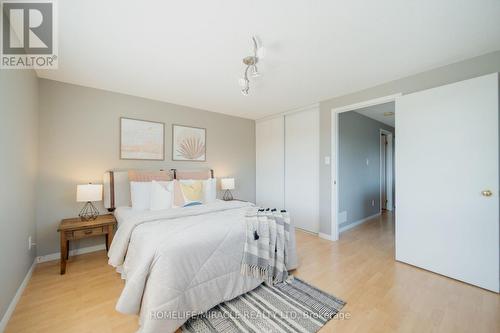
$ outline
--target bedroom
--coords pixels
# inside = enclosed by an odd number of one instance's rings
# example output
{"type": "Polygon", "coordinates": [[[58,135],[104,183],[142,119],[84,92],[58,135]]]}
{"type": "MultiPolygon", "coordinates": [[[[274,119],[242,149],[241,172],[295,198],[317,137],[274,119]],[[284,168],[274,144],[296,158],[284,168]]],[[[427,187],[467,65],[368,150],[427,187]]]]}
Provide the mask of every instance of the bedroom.
{"type": "Polygon", "coordinates": [[[454,1],[311,2],[215,2],[44,1],[32,8],[33,1],[2,1],[2,59],[0,71],[0,171],[4,177],[0,192],[0,332],[144,332],[199,331],[205,321],[186,320],[195,313],[235,306],[231,301],[252,304],[250,313],[265,317],[259,324],[245,318],[231,319],[235,331],[272,331],[341,332],[387,331],[499,332],[498,218],[499,210],[498,73],[500,69],[500,2],[491,0],[458,3],[454,1]],[[396,184],[393,220],[376,216],[344,232],[338,204],[338,120],[344,112],[395,101],[396,114],[394,135],[396,184]],[[273,285],[268,291],[300,283],[309,303],[325,296],[327,313],[299,324],[293,314],[272,319],[252,302],[263,297],[255,287],[262,281],[261,271],[245,270],[246,244],[265,240],[265,223],[253,224],[252,206],[278,209],[265,218],[281,232],[274,240],[281,245],[278,259],[293,278],[273,285]],[[84,207],[96,208],[100,217],[82,222],[79,214],[84,207]],[[24,67],[28,59],[39,59],[38,68],[24,67]],[[168,303],[177,297],[175,290],[185,290],[180,303],[168,303]],[[279,222],[289,213],[291,224],[279,222]],[[319,289],[319,298],[309,286],[319,289]]]}

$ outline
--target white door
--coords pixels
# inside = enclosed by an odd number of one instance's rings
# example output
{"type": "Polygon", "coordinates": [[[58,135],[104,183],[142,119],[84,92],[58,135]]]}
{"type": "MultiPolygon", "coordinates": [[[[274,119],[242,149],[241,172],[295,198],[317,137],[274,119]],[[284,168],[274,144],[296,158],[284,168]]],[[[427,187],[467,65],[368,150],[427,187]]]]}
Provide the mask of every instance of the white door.
{"type": "Polygon", "coordinates": [[[499,292],[499,82],[498,73],[403,96],[396,101],[396,127],[398,134],[396,145],[396,259],[416,266],[494,291],[499,292]]]}
{"type": "Polygon", "coordinates": [[[289,211],[290,216],[296,227],[315,233],[319,232],[319,110],[316,108],[285,115],[285,207],[289,211]]]}
{"type": "Polygon", "coordinates": [[[256,122],[256,205],[263,207],[269,207],[284,208],[284,121],[283,116],[270,119],[256,122]]]}

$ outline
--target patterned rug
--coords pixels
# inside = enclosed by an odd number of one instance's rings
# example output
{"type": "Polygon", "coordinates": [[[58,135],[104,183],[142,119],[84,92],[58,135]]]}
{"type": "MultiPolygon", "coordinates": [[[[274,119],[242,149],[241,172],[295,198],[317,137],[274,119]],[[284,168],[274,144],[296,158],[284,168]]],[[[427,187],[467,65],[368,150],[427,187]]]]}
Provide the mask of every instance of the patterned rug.
{"type": "Polygon", "coordinates": [[[297,278],[292,278],[286,282],[270,287],[263,284],[253,290],[230,301],[219,304],[205,313],[190,319],[182,326],[182,331],[191,333],[220,332],[226,333],[251,332],[316,332],[338,313],[346,303],[345,302],[314,287],[297,278]]]}

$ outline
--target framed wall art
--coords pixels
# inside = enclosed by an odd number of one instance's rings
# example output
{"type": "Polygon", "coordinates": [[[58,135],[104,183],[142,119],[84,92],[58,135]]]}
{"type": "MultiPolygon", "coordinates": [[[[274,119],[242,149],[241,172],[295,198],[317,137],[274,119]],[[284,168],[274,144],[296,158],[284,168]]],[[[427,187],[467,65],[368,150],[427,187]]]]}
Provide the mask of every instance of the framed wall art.
{"type": "Polygon", "coordinates": [[[154,160],[164,160],[165,158],[164,152],[165,130],[165,123],[120,117],[120,159],[154,160]]]}
{"type": "Polygon", "coordinates": [[[177,161],[206,161],[206,129],[194,127],[179,125],[174,124],[172,130],[172,160],[177,161]]]}

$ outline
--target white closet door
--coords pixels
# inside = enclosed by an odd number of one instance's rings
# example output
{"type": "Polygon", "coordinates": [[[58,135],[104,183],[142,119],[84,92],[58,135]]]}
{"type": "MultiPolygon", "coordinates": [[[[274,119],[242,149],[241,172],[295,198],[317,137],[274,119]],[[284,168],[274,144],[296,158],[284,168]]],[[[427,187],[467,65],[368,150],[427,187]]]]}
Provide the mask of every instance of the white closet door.
{"type": "Polygon", "coordinates": [[[441,274],[497,292],[499,291],[499,86],[498,73],[440,87],[403,96],[396,101],[396,128],[398,135],[396,146],[396,259],[441,274]]]}
{"type": "Polygon", "coordinates": [[[313,109],[289,114],[285,116],[285,207],[290,213],[291,218],[296,227],[315,233],[319,232],[319,115],[319,110],[315,108],[313,109]]]}
{"type": "Polygon", "coordinates": [[[280,208],[284,207],[284,120],[282,116],[270,119],[256,122],[256,205],[263,207],[273,207],[280,208]]]}

